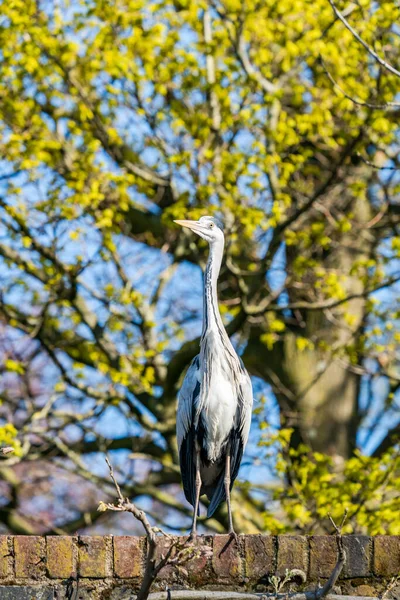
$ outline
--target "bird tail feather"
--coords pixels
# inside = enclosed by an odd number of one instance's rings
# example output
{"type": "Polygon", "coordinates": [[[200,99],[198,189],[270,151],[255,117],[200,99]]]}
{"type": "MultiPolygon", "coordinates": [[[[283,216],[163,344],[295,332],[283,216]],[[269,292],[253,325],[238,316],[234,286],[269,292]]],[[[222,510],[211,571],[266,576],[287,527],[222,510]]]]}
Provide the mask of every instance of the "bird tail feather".
{"type": "Polygon", "coordinates": [[[207,511],[207,518],[210,518],[214,513],[218,507],[220,503],[224,501],[226,498],[224,480],[224,473],[222,473],[216,486],[213,494],[210,500],[210,504],[207,511]]]}

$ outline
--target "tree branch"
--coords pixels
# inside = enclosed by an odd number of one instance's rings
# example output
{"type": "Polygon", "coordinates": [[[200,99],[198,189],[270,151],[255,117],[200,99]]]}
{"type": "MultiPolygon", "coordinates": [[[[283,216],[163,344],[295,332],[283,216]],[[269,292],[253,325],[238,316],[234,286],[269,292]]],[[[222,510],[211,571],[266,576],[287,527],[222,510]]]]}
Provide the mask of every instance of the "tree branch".
{"type": "Polygon", "coordinates": [[[398,77],[400,77],[400,72],[379,56],[361,37],[354,29],[343,15],[338,9],[335,4],[333,0],[328,0],[328,1],[337,17],[345,26],[349,30],[353,36],[367,51],[378,63],[388,71],[398,77]]]}
{"type": "MultiPolygon", "coordinates": [[[[100,438],[90,441],[81,441],[70,445],[71,449],[78,454],[87,454],[114,450],[125,449],[150,455],[156,459],[161,458],[165,456],[165,450],[158,446],[149,438],[127,436],[113,439],[100,438]]],[[[34,454],[35,450],[40,451],[42,457],[47,456],[55,457],[65,455],[56,445],[50,445],[43,450],[42,445],[38,445],[32,444],[30,452],[34,454]]]]}
{"type": "Polygon", "coordinates": [[[249,78],[254,80],[257,82],[264,92],[271,95],[276,93],[279,88],[264,77],[259,70],[256,69],[251,62],[247,52],[243,32],[240,30],[235,47],[238,58],[244,70],[249,78]]]}
{"type": "Polygon", "coordinates": [[[383,289],[391,286],[400,281],[400,275],[390,278],[386,281],[372,288],[362,291],[364,292],[350,294],[343,298],[339,299],[335,299],[316,302],[295,302],[282,305],[271,304],[271,298],[269,297],[257,305],[251,306],[246,306],[244,309],[247,315],[256,315],[261,314],[267,310],[281,312],[285,310],[322,310],[334,308],[354,299],[365,298],[371,294],[383,289]]]}
{"type": "Polygon", "coordinates": [[[389,102],[382,104],[374,104],[356,99],[347,93],[337,82],[333,77],[327,68],[325,62],[320,55],[319,59],[322,66],[328,78],[331,82],[344,96],[346,98],[356,105],[359,106],[374,109],[396,109],[400,108],[400,103],[393,102],[389,102]]]}
{"type": "Polygon", "coordinates": [[[341,532],[344,524],[347,517],[347,509],[346,509],[340,526],[337,526],[329,514],[329,518],[336,532],[336,538],[338,550],[338,557],[337,562],[328,580],[322,588],[318,590],[315,594],[315,599],[320,600],[325,597],[331,592],[337,581],[346,562],[346,553],[344,549],[342,536],[341,532]]]}
{"type": "Polygon", "coordinates": [[[214,88],[216,81],[216,77],[215,60],[213,55],[211,46],[212,42],[212,33],[211,14],[209,9],[204,11],[203,21],[204,39],[207,46],[206,58],[207,78],[207,82],[210,88],[209,96],[210,102],[210,109],[212,121],[212,128],[214,132],[218,132],[221,125],[221,116],[218,98],[214,88]]]}
{"type": "Polygon", "coordinates": [[[372,453],[372,457],[379,457],[383,454],[399,441],[400,437],[400,422],[397,425],[388,431],[386,435],[377,447],[372,453]]]}
{"type": "Polygon", "coordinates": [[[117,504],[113,504],[100,502],[98,510],[102,512],[109,510],[119,512],[130,512],[142,525],[146,534],[147,544],[147,553],[145,571],[142,583],[137,596],[137,600],[147,600],[148,598],[150,589],[158,574],[165,565],[170,564],[178,565],[183,560],[187,560],[191,554],[187,552],[188,539],[183,544],[176,540],[172,540],[165,553],[161,555],[160,559],[157,559],[158,538],[157,534],[160,533],[167,538],[171,537],[158,528],[152,527],[144,511],[137,508],[128,498],[124,498],[119,485],[114,474],[113,468],[107,456],[106,461],[108,466],[110,475],[117,493],[117,504]]]}

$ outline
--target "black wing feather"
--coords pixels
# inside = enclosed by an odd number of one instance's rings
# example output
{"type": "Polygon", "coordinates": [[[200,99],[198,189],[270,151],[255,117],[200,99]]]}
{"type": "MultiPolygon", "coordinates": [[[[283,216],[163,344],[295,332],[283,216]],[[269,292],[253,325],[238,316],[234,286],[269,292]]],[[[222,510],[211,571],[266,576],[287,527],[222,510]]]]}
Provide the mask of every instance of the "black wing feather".
{"type": "MultiPolygon", "coordinates": [[[[183,487],[185,496],[188,502],[194,507],[195,503],[196,495],[195,483],[196,475],[195,450],[195,441],[196,433],[192,417],[192,422],[186,435],[183,439],[180,449],[180,465],[183,487]]],[[[192,406],[193,406],[200,392],[200,383],[197,381],[192,397],[192,406]]]]}
{"type": "Polygon", "coordinates": [[[195,440],[194,429],[192,426],[183,440],[180,450],[180,464],[183,487],[186,499],[193,507],[195,502],[195,461],[193,455],[194,442],[195,440]]]}

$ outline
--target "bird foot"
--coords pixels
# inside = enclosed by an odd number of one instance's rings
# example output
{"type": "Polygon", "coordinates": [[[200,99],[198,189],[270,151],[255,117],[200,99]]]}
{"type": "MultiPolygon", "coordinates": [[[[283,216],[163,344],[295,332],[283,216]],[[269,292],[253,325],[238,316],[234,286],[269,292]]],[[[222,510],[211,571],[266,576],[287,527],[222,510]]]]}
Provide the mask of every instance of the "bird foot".
{"type": "Polygon", "coordinates": [[[233,529],[229,531],[228,534],[231,540],[234,540],[237,544],[238,542],[238,535],[233,529]]]}
{"type": "Polygon", "coordinates": [[[188,538],[188,541],[191,542],[195,542],[197,539],[197,532],[196,530],[192,530],[188,538]]]}

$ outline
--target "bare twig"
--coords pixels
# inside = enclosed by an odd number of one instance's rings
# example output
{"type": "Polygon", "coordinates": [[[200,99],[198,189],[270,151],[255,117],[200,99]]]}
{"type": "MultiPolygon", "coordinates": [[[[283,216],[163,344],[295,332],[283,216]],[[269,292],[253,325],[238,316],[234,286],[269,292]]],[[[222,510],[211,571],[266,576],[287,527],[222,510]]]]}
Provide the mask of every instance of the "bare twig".
{"type": "Polygon", "coordinates": [[[377,62],[388,71],[400,78],[400,72],[391,65],[377,54],[361,37],[354,29],[349,23],[342,13],[338,9],[335,4],[333,0],[328,0],[328,1],[337,17],[345,26],[349,30],[353,36],[367,51],[375,60],[377,62]]]}
{"type": "Polygon", "coordinates": [[[106,462],[109,469],[110,476],[117,493],[117,504],[100,502],[98,510],[102,512],[109,510],[117,512],[129,512],[141,523],[145,531],[147,542],[147,551],[145,571],[142,583],[137,596],[137,600],[148,600],[150,589],[158,574],[167,564],[176,565],[180,564],[189,558],[191,554],[188,544],[188,539],[181,543],[177,540],[172,540],[169,546],[159,559],[157,557],[157,542],[159,533],[170,539],[170,536],[157,527],[152,527],[147,517],[145,512],[137,508],[129,499],[124,497],[116,478],[110,460],[106,456],[106,462]]]}
{"type": "Polygon", "coordinates": [[[312,302],[302,301],[279,305],[271,303],[270,296],[257,305],[248,305],[245,309],[247,314],[252,315],[257,315],[269,310],[275,311],[294,310],[322,310],[335,308],[354,299],[362,298],[366,298],[371,294],[388,287],[392,286],[400,281],[400,274],[389,278],[385,281],[369,289],[367,289],[359,293],[352,293],[340,299],[334,299],[312,302]]]}
{"type": "Polygon", "coordinates": [[[252,79],[256,81],[266,94],[274,94],[278,90],[277,86],[272,83],[265,78],[260,71],[255,68],[251,62],[246,49],[246,45],[243,34],[244,33],[240,32],[237,42],[236,47],[236,52],[240,62],[249,79],[252,79]]]}
{"type": "Polygon", "coordinates": [[[329,71],[324,61],[320,55],[319,59],[322,66],[327,76],[331,82],[343,95],[346,98],[356,105],[367,108],[376,109],[396,109],[400,108],[400,103],[393,102],[389,102],[381,104],[376,104],[360,100],[353,97],[344,90],[337,82],[329,71]]]}
{"type": "MultiPolygon", "coordinates": [[[[144,512],[140,510],[123,495],[116,478],[110,461],[107,456],[106,460],[109,470],[111,479],[116,489],[118,504],[110,504],[100,503],[99,510],[108,510],[129,512],[143,524],[148,542],[145,574],[136,600],[266,600],[274,598],[276,600],[322,600],[322,598],[340,600],[352,600],[350,596],[329,596],[341,572],[346,561],[346,554],[344,549],[341,531],[347,516],[346,510],[341,523],[338,527],[329,514],[329,518],[335,530],[338,548],[338,559],[329,579],[323,587],[315,592],[295,593],[280,593],[281,589],[285,583],[295,576],[299,575],[305,580],[305,574],[299,570],[288,571],[281,585],[276,586],[275,593],[246,593],[227,591],[207,591],[178,590],[172,592],[169,588],[164,592],[149,593],[150,588],[161,569],[168,564],[177,565],[190,558],[192,549],[188,545],[189,539],[185,539],[184,543],[178,548],[178,541],[172,541],[168,549],[157,562],[156,558],[157,540],[157,534],[160,530],[151,526],[144,512]]],[[[356,600],[366,600],[361,597],[356,600]]]]}
{"type": "Polygon", "coordinates": [[[124,502],[124,498],[123,496],[119,485],[114,474],[112,465],[107,455],[105,459],[110,472],[110,476],[116,488],[119,501],[124,502]]]}
{"type": "Polygon", "coordinates": [[[385,591],[384,592],[380,597],[380,600],[384,600],[392,589],[397,586],[400,580],[400,575],[396,577],[393,577],[387,586],[385,591]]]}
{"type": "Polygon", "coordinates": [[[247,315],[254,315],[261,314],[267,310],[271,306],[273,302],[277,300],[279,297],[287,288],[289,284],[289,279],[290,278],[286,277],[284,282],[280,287],[273,291],[265,298],[256,305],[251,305],[247,304],[247,301],[243,297],[243,309],[247,315]]]}
{"type": "Polygon", "coordinates": [[[14,452],[15,450],[14,448],[10,447],[4,447],[0,449],[0,453],[2,456],[6,456],[14,452]]]}
{"type": "Polygon", "coordinates": [[[388,170],[395,171],[400,170],[400,166],[380,166],[364,158],[361,154],[357,152],[356,155],[358,157],[366,164],[371,167],[378,170],[388,170]]]}
{"type": "Polygon", "coordinates": [[[116,479],[110,460],[106,456],[106,462],[110,472],[110,476],[113,482],[117,492],[118,504],[108,504],[100,503],[99,511],[110,510],[121,512],[130,512],[137,520],[141,522],[148,538],[153,539],[158,532],[165,533],[158,529],[151,526],[144,511],[139,509],[127,498],[123,497],[120,487],[116,479]]]}
{"type": "Polygon", "coordinates": [[[328,580],[323,587],[318,590],[315,594],[315,598],[319,600],[327,596],[332,590],[335,585],[337,580],[339,577],[346,562],[346,553],[344,549],[342,534],[342,529],[344,524],[347,517],[348,512],[346,508],[340,526],[337,526],[330,514],[328,515],[331,522],[336,532],[336,538],[338,550],[338,557],[337,562],[328,580]]]}
{"type": "Polygon", "coordinates": [[[212,129],[215,131],[219,131],[221,124],[221,116],[218,98],[214,89],[216,81],[216,75],[215,60],[212,51],[212,27],[210,10],[206,9],[204,12],[203,20],[204,38],[207,48],[206,58],[207,80],[210,90],[209,95],[212,124],[212,129]]]}
{"type": "Polygon", "coordinates": [[[22,173],[22,170],[18,170],[16,171],[4,174],[0,176],[0,181],[7,180],[5,179],[10,179],[16,177],[22,173]]]}

